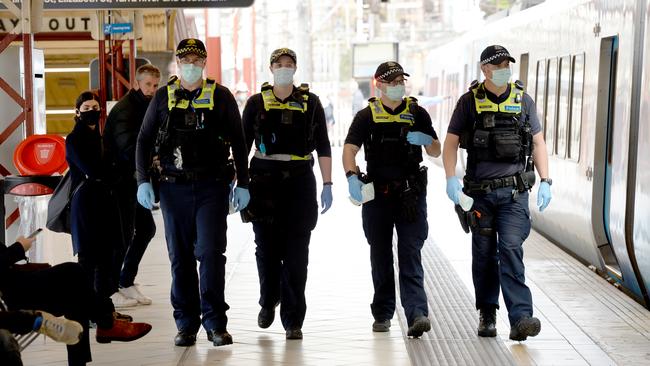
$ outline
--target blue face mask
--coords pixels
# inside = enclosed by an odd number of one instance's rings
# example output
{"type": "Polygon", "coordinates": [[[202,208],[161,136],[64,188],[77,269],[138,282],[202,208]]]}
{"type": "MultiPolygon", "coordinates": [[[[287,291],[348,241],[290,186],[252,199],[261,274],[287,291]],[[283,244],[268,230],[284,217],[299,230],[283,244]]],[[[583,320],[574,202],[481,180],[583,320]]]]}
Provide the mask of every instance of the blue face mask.
{"type": "Polygon", "coordinates": [[[293,77],[296,71],[294,68],[286,67],[281,67],[273,71],[274,81],[274,85],[281,86],[287,86],[293,84],[293,77]]]}
{"type": "Polygon", "coordinates": [[[196,66],[192,64],[181,64],[181,78],[187,82],[192,84],[198,81],[202,76],[203,68],[196,66]]]}
{"type": "Polygon", "coordinates": [[[382,94],[386,96],[389,99],[395,101],[401,101],[405,94],[405,85],[401,85],[391,86],[390,85],[386,87],[386,92],[382,92],[382,94]]]}
{"type": "Polygon", "coordinates": [[[509,67],[506,67],[506,68],[494,70],[492,72],[492,78],[490,79],[495,86],[500,87],[505,86],[508,82],[510,79],[512,75],[511,71],[509,67]]]}

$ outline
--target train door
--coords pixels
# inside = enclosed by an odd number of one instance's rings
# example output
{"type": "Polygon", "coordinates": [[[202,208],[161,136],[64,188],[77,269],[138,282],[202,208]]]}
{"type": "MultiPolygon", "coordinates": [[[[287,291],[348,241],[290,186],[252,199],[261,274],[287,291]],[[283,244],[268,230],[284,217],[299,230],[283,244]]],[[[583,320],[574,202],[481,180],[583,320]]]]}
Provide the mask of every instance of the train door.
{"type": "Polygon", "coordinates": [[[633,254],[628,251],[625,235],[621,233],[621,225],[624,232],[625,204],[625,189],[621,187],[622,181],[627,174],[627,165],[623,163],[627,160],[627,140],[622,136],[627,128],[624,118],[616,118],[617,78],[619,51],[618,35],[601,39],[597,102],[596,133],[593,173],[592,222],[594,236],[608,274],[618,282],[622,283],[636,295],[638,299],[642,299],[644,293],[639,286],[635,269],[636,265],[633,254]]]}

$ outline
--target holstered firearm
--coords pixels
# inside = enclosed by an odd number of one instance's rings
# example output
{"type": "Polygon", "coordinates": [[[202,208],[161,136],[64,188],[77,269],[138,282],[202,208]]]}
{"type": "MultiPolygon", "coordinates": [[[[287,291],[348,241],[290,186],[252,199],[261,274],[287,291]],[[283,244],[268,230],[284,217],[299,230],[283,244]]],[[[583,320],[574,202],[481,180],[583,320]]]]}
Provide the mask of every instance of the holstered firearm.
{"type": "Polygon", "coordinates": [[[517,183],[517,188],[519,192],[530,191],[534,185],[536,180],[534,169],[534,164],[532,156],[529,156],[527,160],[526,165],[524,172],[520,173],[516,175],[517,183]]]}
{"type": "Polygon", "coordinates": [[[455,209],[456,213],[458,216],[461,226],[465,233],[469,233],[470,231],[470,227],[468,221],[467,212],[462,209],[460,205],[455,205],[455,209]]]}

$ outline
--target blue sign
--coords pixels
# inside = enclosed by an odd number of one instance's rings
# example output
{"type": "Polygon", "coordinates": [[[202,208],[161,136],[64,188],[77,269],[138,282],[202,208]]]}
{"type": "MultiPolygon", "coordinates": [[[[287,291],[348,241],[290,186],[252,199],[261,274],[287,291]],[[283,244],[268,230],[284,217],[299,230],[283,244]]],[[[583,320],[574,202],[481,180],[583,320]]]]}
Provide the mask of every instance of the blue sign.
{"type": "Polygon", "coordinates": [[[119,34],[128,33],[133,31],[132,23],[115,23],[113,24],[104,24],[104,34],[119,34]]]}

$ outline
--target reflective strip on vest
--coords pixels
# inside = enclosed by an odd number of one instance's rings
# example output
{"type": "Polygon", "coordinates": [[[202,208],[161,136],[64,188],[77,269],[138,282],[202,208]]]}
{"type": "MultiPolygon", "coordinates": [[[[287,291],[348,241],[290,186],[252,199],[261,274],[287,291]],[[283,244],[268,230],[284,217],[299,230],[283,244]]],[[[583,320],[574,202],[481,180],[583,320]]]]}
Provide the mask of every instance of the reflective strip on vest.
{"type": "Polygon", "coordinates": [[[411,126],[415,123],[414,116],[410,111],[410,106],[413,102],[412,99],[407,97],[406,100],[406,108],[399,113],[395,115],[388,113],[379,99],[372,100],[369,104],[372,113],[373,123],[405,123],[411,126]]]}
{"type": "Polygon", "coordinates": [[[282,103],[278,101],[273,92],[272,89],[268,89],[261,92],[263,99],[264,107],[266,111],[273,109],[285,109],[299,111],[303,113],[307,113],[307,108],[308,94],[303,94],[303,99],[304,99],[302,104],[298,102],[292,100],[285,103],[282,103]]]}
{"type": "MultiPolygon", "coordinates": [[[[207,109],[212,110],[214,106],[214,89],[215,83],[207,83],[207,80],[203,80],[201,94],[196,98],[192,100],[192,105],[194,109],[207,109]]],[[[168,98],[168,109],[170,110],[174,108],[187,109],[189,105],[189,100],[180,100],[176,105],[176,100],[175,91],[180,88],[180,80],[176,80],[173,84],[167,86],[168,98]]]]}
{"type": "Polygon", "coordinates": [[[510,94],[506,100],[499,104],[494,103],[486,97],[482,99],[478,99],[477,94],[479,88],[484,88],[484,84],[482,83],[477,87],[472,89],[474,96],[476,112],[479,114],[483,112],[496,112],[512,114],[520,114],[522,111],[522,101],[523,97],[521,93],[514,83],[511,83],[510,94]]]}

